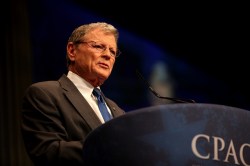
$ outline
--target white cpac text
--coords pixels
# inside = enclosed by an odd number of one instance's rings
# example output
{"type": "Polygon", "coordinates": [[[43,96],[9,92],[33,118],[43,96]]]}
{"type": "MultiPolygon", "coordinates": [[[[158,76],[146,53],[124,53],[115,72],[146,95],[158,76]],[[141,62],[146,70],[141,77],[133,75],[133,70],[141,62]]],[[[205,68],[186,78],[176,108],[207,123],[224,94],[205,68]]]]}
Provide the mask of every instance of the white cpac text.
{"type": "MultiPolygon", "coordinates": [[[[213,143],[213,152],[213,156],[212,160],[220,161],[224,162],[229,163],[229,157],[232,157],[234,161],[234,164],[240,165],[235,148],[233,141],[231,139],[229,145],[226,146],[224,139],[219,137],[213,136],[210,139],[210,136],[203,134],[199,134],[193,137],[191,145],[192,151],[194,154],[196,156],[201,159],[210,159],[211,155],[212,154],[208,153],[205,156],[203,153],[203,155],[198,151],[197,146],[198,141],[203,141],[204,143],[204,139],[207,143],[213,143]],[[223,157],[223,159],[221,159],[218,157],[220,152],[223,152],[226,151],[226,156],[223,157]]],[[[248,143],[243,143],[239,148],[239,150],[238,155],[241,163],[245,166],[250,166],[250,163],[246,163],[245,159],[244,158],[244,152],[245,148],[250,148],[250,144],[248,143]]]]}

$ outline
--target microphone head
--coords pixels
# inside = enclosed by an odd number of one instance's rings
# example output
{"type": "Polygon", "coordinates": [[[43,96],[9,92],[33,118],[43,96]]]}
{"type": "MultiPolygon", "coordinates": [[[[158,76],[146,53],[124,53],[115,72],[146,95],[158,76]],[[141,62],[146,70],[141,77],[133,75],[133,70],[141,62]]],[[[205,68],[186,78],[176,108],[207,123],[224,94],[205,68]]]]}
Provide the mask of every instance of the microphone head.
{"type": "Polygon", "coordinates": [[[158,94],[152,87],[144,78],[141,73],[137,70],[136,69],[136,73],[138,77],[142,80],[153,94],[158,98],[165,99],[179,103],[195,103],[195,101],[191,99],[184,99],[176,98],[168,97],[164,97],[158,94]]]}

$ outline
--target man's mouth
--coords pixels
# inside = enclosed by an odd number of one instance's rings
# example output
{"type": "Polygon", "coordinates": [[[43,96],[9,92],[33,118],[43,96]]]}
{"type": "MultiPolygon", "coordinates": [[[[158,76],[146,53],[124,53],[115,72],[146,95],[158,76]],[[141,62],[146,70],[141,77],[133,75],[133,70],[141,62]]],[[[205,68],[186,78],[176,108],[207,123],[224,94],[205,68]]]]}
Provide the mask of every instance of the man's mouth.
{"type": "Polygon", "coordinates": [[[108,69],[109,67],[110,66],[105,63],[98,63],[99,66],[103,68],[108,69]]]}

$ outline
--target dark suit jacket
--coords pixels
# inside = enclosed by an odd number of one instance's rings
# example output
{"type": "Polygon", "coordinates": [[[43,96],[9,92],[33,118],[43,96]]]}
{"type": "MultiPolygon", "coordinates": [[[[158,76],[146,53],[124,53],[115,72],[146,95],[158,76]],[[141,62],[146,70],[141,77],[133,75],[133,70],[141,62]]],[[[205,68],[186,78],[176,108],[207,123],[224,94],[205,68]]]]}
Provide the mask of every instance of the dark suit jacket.
{"type": "MultiPolygon", "coordinates": [[[[84,98],[72,82],[68,79],[66,75],[64,75],[57,81],[49,81],[32,84],[27,90],[24,96],[23,102],[21,122],[21,129],[25,145],[28,153],[35,164],[36,165],[80,165],[83,163],[82,158],[82,153],[85,137],[93,130],[102,124],[101,122],[91,107],[84,98]]],[[[125,113],[122,109],[118,107],[116,103],[106,97],[105,99],[114,117],[117,117],[125,113]]]]}

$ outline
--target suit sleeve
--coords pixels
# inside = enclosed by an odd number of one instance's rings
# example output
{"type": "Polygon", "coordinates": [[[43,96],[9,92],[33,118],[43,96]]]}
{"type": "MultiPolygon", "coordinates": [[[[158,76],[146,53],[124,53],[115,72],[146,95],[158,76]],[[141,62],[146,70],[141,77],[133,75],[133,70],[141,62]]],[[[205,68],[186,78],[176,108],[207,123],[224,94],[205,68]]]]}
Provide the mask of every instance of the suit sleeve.
{"type": "Polygon", "coordinates": [[[28,153],[35,165],[82,165],[82,151],[83,147],[84,139],[79,136],[79,138],[71,139],[69,138],[67,130],[64,125],[65,117],[63,117],[57,104],[58,101],[54,98],[52,94],[45,88],[35,86],[31,86],[27,91],[23,99],[23,102],[21,114],[21,129],[23,137],[24,143],[28,153]]]}

